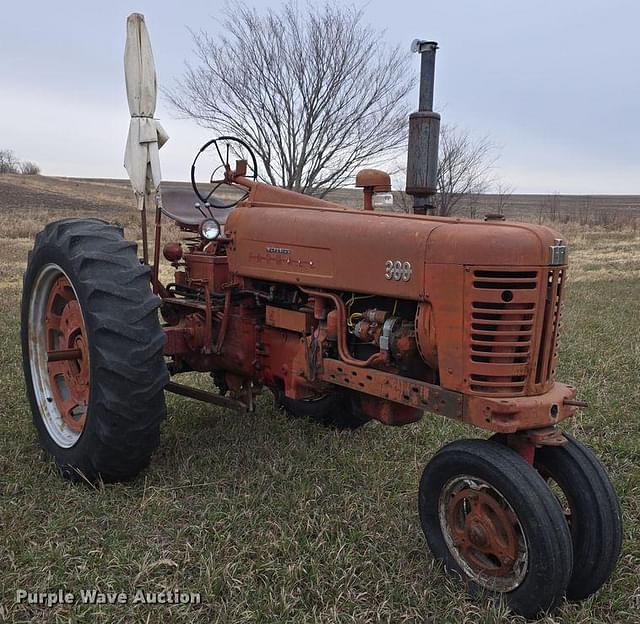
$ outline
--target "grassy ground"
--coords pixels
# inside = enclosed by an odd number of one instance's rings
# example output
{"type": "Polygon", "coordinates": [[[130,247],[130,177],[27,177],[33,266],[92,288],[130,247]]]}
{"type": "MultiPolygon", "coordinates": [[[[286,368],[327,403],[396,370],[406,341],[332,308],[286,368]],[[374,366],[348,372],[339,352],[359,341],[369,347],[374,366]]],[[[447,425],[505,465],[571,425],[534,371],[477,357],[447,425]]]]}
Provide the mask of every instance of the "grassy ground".
{"type": "MultiPolygon", "coordinates": [[[[266,395],[255,415],[241,417],[178,397],[169,396],[169,416],[162,429],[162,443],[149,470],[132,483],[92,489],[63,482],[39,449],[24,394],[18,333],[19,280],[33,233],[48,219],[82,210],[83,198],[65,200],[68,207],[50,208],[49,197],[36,195],[27,202],[0,206],[0,621],[73,622],[524,622],[519,618],[509,618],[502,604],[471,601],[431,558],[420,531],[416,509],[417,482],[423,465],[443,443],[478,432],[429,414],[419,424],[397,429],[371,424],[351,434],[332,433],[308,423],[290,420],[278,413],[266,395]],[[19,587],[33,591],[99,589],[107,591],[180,590],[202,593],[202,603],[195,606],[57,606],[50,608],[15,604],[19,587]]],[[[638,305],[640,298],[640,238],[632,232],[570,231],[574,277],[565,311],[560,378],[579,387],[590,407],[566,427],[593,446],[608,468],[622,500],[625,525],[623,554],[613,580],[596,596],[581,604],[567,604],[543,622],[639,622],[640,600],[640,433],[638,375],[640,368],[638,305]]],[[[120,207],[115,201],[106,212],[116,215],[120,207]]]]}

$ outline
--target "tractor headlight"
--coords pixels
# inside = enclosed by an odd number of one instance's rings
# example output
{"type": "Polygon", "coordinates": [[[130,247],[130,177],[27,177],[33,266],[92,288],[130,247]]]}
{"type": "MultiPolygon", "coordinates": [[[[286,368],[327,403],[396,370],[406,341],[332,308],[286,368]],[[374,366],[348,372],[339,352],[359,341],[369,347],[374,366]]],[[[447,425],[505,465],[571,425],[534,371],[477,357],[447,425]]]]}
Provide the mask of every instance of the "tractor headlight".
{"type": "Polygon", "coordinates": [[[200,226],[200,233],[203,238],[207,240],[214,240],[220,236],[221,232],[221,226],[214,218],[210,218],[203,221],[200,226]]]}

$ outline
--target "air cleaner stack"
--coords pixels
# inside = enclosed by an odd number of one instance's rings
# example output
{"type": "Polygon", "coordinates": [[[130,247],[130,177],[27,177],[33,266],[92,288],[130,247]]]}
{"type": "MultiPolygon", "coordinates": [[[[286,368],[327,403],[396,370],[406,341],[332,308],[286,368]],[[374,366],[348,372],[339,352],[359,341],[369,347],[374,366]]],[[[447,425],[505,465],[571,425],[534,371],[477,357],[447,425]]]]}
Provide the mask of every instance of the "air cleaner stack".
{"type": "Polygon", "coordinates": [[[436,51],[438,47],[437,42],[431,41],[414,40],[411,47],[412,51],[420,53],[421,57],[421,67],[419,101],[419,110],[411,114],[409,118],[409,136],[406,181],[406,192],[414,197],[413,213],[418,214],[425,214],[429,210],[433,209],[432,198],[437,189],[438,152],[440,124],[440,115],[433,111],[435,64],[436,51]]]}

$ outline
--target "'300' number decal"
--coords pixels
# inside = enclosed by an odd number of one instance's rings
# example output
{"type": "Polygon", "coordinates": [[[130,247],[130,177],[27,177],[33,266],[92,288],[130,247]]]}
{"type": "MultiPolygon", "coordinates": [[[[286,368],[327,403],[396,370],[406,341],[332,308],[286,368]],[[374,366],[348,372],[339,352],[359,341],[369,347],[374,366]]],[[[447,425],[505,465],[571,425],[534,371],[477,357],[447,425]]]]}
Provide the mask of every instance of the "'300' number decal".
{"type": "Polygon", "coordinates": [[[404,281],[410,281],[412,274],[412,266],[410,262],[398,260],[387,260],[385,263],[385,279],[389,280],[404,281]]]}

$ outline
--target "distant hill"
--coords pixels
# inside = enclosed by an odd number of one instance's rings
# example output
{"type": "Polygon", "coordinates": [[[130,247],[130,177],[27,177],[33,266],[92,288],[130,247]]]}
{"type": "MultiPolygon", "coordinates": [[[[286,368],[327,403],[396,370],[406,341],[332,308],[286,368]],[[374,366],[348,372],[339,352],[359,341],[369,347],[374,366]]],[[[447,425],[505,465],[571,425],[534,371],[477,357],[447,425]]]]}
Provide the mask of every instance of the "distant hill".
{"type": "MultiPolygon", "coordinates": [[[[531,222],[554,221],[598,225],[640,222],[640,195],[560,195],[514,194],[507,198],[489,194],[461,198],[456,215],[481,219],[487,213],[503,212],[506,218],[531,222]]],[[[112,210],[124,209],[134,206],[128,179],[109,179],[10,175],[0,175],[0,210],[10,210],[15,202],[33,202],[41,204],[53,201],[57,204],[64,203],[65,199],[78,208],[85,202],[93,209],[101,205],[112,210]]],[[[345,188],[330,193],[326,199],[354,208],[362,206],[362,193],[359,189],[345,188]]],[[[401,211],[412,202],[401,191],[395,191],[395,211],[401,211]]],[[[189,182],[166,181],[163,185],[175,188],[190,188],[189,182]]]]}

